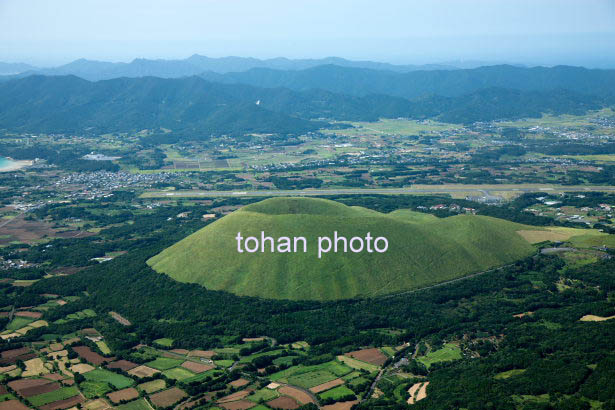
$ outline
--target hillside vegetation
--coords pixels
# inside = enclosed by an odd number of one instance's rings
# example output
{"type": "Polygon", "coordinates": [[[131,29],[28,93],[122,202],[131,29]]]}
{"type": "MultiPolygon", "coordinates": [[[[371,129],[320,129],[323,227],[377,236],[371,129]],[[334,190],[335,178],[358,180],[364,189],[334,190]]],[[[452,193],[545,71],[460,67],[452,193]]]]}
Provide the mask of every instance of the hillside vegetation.
{"type": "Polygon", "coordinates": [[[209,225],[168,248],[147,262],[156,270],[182,282],[198,283],[209,289],[229,291],[236,294],[280,299],[309,300],[331,300],[344,298],[377,296],[419,288],[511,262],[532,254],[535,248],[516,232],[528,226],[485,216],[463,215],[440,219],[430,215],[404,210],[385,214],[359,207],[351,207],[329,200],[309,198],[272,198],[245,207],[209,225]],[[334,230],[349,239],[355,236],[364,237],[369,231],[373,237],[383,236],[388,239],[389,247],[386,253],[355,253],[329,252],[318,259],[317,248],[319,236],[333,237],[334,230]],[[260,231],[274,238],[285,236],[302,236],[307,238],[307,252],[289,253],[237,253],[236,235],[260,237],[260,231]]]}
{"type": "MultiPolygon", "coordinates": [[[[461,95],[436,94],[398,95],[393,90],[403,85],[403,77],[394,76],[390,85],[391,89],[373,90],[366,94],[354,92],[362,85],[350,83],[338,90],[320,83],[323,79],[338,84],[347,83],[345,75],[340,79],[325,70],[321,79],[298,89],[285,83],[270,89],[267,84],[224,83],[223,79],[209,79],[223,83],[207,81],[199,77],[167,79],[153,77],[123,78],[92,82],[73,76],[46,77],[38,75],[0,82],[0,129],[12,129],[24,132],[49,132],[60,133],[87,130],[100,133],[165,128],[177,133],[184,133],[192,139],[206,139],[212,134],[237,133],[257,133],[298,134],[317,130],[328,125],[321,118],[344,121],[376,121],[381,118],[433,119],[454,123],[468,123],[498,119],[539,118],[543,113],[558,114],[580,114],[607,106],[613,102],[613,96],[608,93],[579,92],[575,89],[518,89],[501,87],[497,82],[484,81],[485,87],[468,87],[460,91],[461,95]]],[[[587,74],[590,79],[595,80],[606,73],[599,72],[587,74]]],[[[409,87],[414,90],[417,85],[413,83],[409,87]]]]}

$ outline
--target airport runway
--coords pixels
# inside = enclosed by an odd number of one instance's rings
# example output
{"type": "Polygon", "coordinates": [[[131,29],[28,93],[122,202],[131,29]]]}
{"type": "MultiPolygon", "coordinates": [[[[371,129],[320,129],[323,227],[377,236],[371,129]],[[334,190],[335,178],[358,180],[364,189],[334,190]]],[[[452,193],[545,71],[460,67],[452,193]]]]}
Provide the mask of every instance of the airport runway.
{"type": "Polygon", "coordinates": [[[284,190],[224,191],[214,190],[210,191],[198,190],[168,191],[148,191],[140,196],[144,198],[174,198],[239,197],[302,196],[314,196],[366,194],[385,194],[389,195],[410,194],[449,193],[462,192],[478,196],[495,195],[499,192],[517,192],[521,193],[534,192],[554,193],[563,192],[615,192],[615,186],[572,186],[550,185],[458,185],[435,185],[431,186],[421,186],[405,188],[359,188],[284,190]]]}

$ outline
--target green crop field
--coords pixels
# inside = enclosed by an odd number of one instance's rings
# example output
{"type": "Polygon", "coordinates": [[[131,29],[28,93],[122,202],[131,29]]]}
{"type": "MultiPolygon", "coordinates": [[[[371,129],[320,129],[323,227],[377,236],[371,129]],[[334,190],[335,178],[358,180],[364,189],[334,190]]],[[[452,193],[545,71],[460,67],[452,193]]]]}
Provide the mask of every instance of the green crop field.
{"type": "Polygon", "coordinates": [[[337,378],[337,376],[327,371],[321,370],[311,372],[298,374],[288,377],[289,384],[299,386],[308,389],[315,386],[328,382],[337,378]]]}
{"type": "Polygon", "coordinates": [[[107,355],[111,353],[111,351],[107,344],[103,341],[98,341],[100,342],[96,342],[96,344],[100,350],[103,354],[107,355]]]}
{"type": "Polygon", "coordinates": [[[362,370],[366,370],[370,372],[379,370],[378,366],[355,359],[350,357],[344,356],[337,356],[338,360],[351,367],[354,369],[362,370]]]}
{"type": "Polygon", "coordinates": [[[395,350],[393,347],[387,346],[385,346],[380,349],[383,353],[389,357],[394,356],[395,354],[395,350]]]}
{"type": "Polygon", "coordinates": [[[34,406],[38,407],[50,403],[57,401],[66,399],[75,396],[79,394],[79,389],[75,386],[69,386],[71,387],[66,387],[50,392],[30,397],[28,399],[34,406]]]}
{"type": "Polygon", "coordinates": [[[208,377],[214,378],[218,376],[222,372],[218,369],[212,369],[207,371],[193,376],[187,379],[183,380],[184,383],[188,384],[195,381],[200,381],[204,380],[208,377]]]}
{"type": "Polygon", "coordinates": [[[322,393],[319,396],[323,399],[328,399],[330,398],[336,400],[338,399],[346,396],[356,394],[346,386],[339,386],[332,389],[322,393]]]}
{"type": "Polygon", "coordinates": [[[346,381],[353,380],[360,377],[362,373],[358,371],[352,371],[351,373],[347,374],[342,377],[341,378],[346,381]]]}
{"type": "Polygon", "coordinates": [[[6,327],[7,330],[17,330],[33,322],[34,320],[32,319],[20,317],[14,317],[13,319],[6,327]]]}
{"type": "Polygon", "coordinates": [[[229,367],[235,362],[232,360],[217,360],[213,362],[218,366],[225,367],[229,367]]]}
{"type": "Polygon", "coordinates": [[[87,381],[87,380],[78,386],[86,398],[90,399],[91,398],[100,397],[112,390],[108,383],[104,382],[87,381]]]}
{"type": "Polygon", "coordinates": [[[271,198],[242,208],[218,220],[168,248],[148,261],[154,269],[182,282],[198,283],[210,289],[230,291],[237,294],[280,299],[306,299],[329,300],[354,297],[383,295],[419,288],[518,260],[535,252],[535,248],[515,231],[526,229],[541,229],[485,216],[461,215],[441,219],[410,211],[396,212],[385,214],[358,207],[351,207],[329,200],[310,198],[271,198]],[[387,237],[389,245],[387,252],[357,253],[340,251],[325,253],[318,257],[318,236],[332,237],[335,230],[345,238],[364,237],[369,231],[372,237],[387,237]],[[264,252],[238,253],[236,236],[239,231],[245,239],[249,236],[260,237],[262,232],[273,238],[299,236],[307,238],[307,253],[300,244],[296,253],[264,252]]]}
{"type": "Polygon", "coordinates": [[[428,354],[417,359],[419,361],[422,363],[428,368],[434,363],[445,361],[450,361],[460,359],[462,358],[461,349],[456,345],[451,343],[447,343],[443,348],[432,352],[428,354]]]}
{"type": "MultiPolygon", "coordinates": [[[[256,406],[251,408],[250,410],[270,410],[270,408],[264,405],[260,404],[256,406]]],[[[214,410],[216,408],[210,408],[210,410],[214,410]]]]}
{"type": "Polygon", "coordinates": [[[174,341],[173,339],[167,338],[161,338],[153,341],[156,344],[166,347],[171,347],[174,341]]]}
{"type": "Polygon", "coordinates": [[[116,410],[151,410],[151,408],[146,402],[144,399],[141,399],[134,401],[114,407],[116,410]]]}
{"type": "Polygon", "coordinates": [[[104,382],[108,383],[112,385],[117,389],[122,389],[131,386],[134,382],[132,379],[116,373],[102,369],[95,369],[91,371],[84,374],[86,380],[97,382],[104,382]]]}
{"type": "Polygon", "coordinates": [[[180,365],[185,361],[183,360],[163,357],[159,357],[154,360],[145,364],[148,366],[162,371],[167,370],[180,365]]]}
{"type": "MultiPolygon", "coordinates": [[[[339,362],[333,361],[322,363],[322,364],[307,366],[302,365],[294,366],[273,374],[269,376],[270,380],[285,383],[290,382],[290,379],[299,375],[315,372],[315,378],[318,372],[324,372],[334,376],[330,380],[340,377],[352,372],[352,369],[339,362]]],[[[310,379],[313,376],[306,376],[304,380],[310,379]]],[[[321,373],[321,377],[325,375],[321,373]]],[[[317,383],[316,385],[321,383],[317,383]]]]}
{"type": "Polygon", "coordinates": [[[167,377],[173,379],[180,381],[183,381],[191,378],[196,375],[183,367],[176,367],[163,371],[163,373],[162,374],[167,377]]]}
{"type": "Polygon", "coordinates": [[[277,391],[275,390],[265,388],[257,391],[252,395],[248,396],[247,399],[254,402],[258,402],[261,400],[268,401],[276,398],[280,396],[279,395],[277,391]]]}

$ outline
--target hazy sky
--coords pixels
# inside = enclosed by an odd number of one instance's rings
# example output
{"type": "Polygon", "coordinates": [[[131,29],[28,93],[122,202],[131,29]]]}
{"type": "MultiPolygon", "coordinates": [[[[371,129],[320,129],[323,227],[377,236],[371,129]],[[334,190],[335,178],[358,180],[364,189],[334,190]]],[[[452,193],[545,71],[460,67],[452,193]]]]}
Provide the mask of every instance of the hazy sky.
{"type": "Polygon", "coordinates": [[[258,0],[0,0],[0,61],[25,62],[42,65],[56,65],[78,58],[118,61],[129,61],[136,57],[157,58],[184,58],[195,53],[216,57],[234,55],[264,58],[282,56],[293,58],[309,58],[329,56],[386,61],[397,63],[424,63],[460,60],[504,61],[534,64],[571,64],[615,67],[615,0],[258,0]]]}

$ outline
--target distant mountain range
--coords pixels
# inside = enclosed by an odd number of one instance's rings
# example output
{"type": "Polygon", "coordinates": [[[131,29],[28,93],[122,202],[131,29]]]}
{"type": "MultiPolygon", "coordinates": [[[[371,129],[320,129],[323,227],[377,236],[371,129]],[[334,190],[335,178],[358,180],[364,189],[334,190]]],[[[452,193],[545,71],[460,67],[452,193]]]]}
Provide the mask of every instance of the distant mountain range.
{"type": "Polygon", "coordinates": [[[332,65],[351,68],[365,68],[377,70],[383,70],[402,73],[419,70],[440,70],[457,69],[457,66],[432,64],[428,65],[396,65],[385,63],[369,61],[353,61],[335,57],[331,57],[320,59],[297,59],[277,58],[262,60],[254,58],[234,57],[212,58],[195,54],[188,58],[179,60],[147,59],[136,59],[129,63],[115,63],[80,59],[61,66],[50,68],[38,68],[23,64],[16,64],[0,63],[0,75],[30,75],[34,74],[51,75],[75,75],[85,79],[93,81],[123,77],[135,77],[152,76],[164,78],[175,78],[198,75],[204,72],[222,73],[241,72],[256,68],[261,68],[279,70],[302,70],[323,65],[332,65]]]}
{"type": "Polygon", "coordinates": [[[584,94],[561,88],[546,90],[519,90],[493,87],[479,88],[483,83],[466,87],[470,92],[455,96],[433,95],[412,99],[382,94],[353,95],[313,88],[299,91],[281,87],[265,88],[242,84],[215,83],[196,76],[177,79],[165,79],[153,77],[125,78],[92,82],[73,76],[34,76],[0,82],[0,128],[33,132],[82,132],[87,129],[95,132],[130,131],[163,127],[193,138],[205,138],[212,134],[227,133],[270,132],[285,134],[301,133],[320,128],[326,124],[322,119],[372,121],[382,118],[408,117],[418,119],[431,118],[449,122],[461,123],[540,116],[542,112],[579,114],[605,105],[613,101],[609,97],[584,94]]]}
{"type": "Polygon", "coordinates": [[[382,94],[410,99],[433,95],[453,97],[492,87],[529,91],[540,91],[563,89],[587,95],[615,96],[615,70],[605,70],[566,66],[525,68],[508,65],[489,66],[472,69],[442,70],[425,70],[400,73],[362,68],[351,68],[334,65],[324,65],[303,70],[277,70],[257,68],[248,71],[223,74],[205,73],[200,76],[210,81],[246,84],[265,88],[283,87],[295,90],[323,89],[333,92],[357,95],[382,94]]]}
{"type": "Polygon", "coordinates": [[[57,68],[39,69],[20,64],[0,64],[0,72],[21,73],[0,77],[0,128],[33,132],[81,132],[88,129],[98,132],[167,128],[183,135],[201,138],[216,133],[274,132],[284,134],[302,133],[322,127],[328,121],[373,121],[383,118],[433,119],[456,123],[537,117],[544,113],[563,114],[579,114],[615,103],[615,71],[565,66],[531,68],[507,65],[488,66],[469,69],[458,69],[448,66],[402,66],[366,61],[351,61],[335,57],[317,60],[293,60],[282,58],[263,60],[236,57],[214,58],[194,55],[184,60],[135,60],[130,63],[115,63],[79,60],[57,68]]]}
{"type": "Polygon", "coordinates": [[[21,63],[8,63],[0,62],[0,75],[4,75],[6,76],[13,75],[17,75],[21,73],[35,71],[37,68],[27,64],[21,63]]]}

